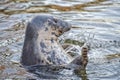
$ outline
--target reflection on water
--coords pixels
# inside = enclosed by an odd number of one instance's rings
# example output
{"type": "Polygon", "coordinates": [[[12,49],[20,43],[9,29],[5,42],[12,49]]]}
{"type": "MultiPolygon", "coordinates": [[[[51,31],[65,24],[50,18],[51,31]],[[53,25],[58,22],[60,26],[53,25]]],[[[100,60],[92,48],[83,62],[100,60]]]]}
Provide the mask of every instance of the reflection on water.
{"type": "MultiPolygon", "coordinates": [[[[73,27],[70,32],[61,36],[61,39],[70,39],[77,42],[74,42],[76,46],[80,44],[81,43],[87,43],[90,49],[89,52],[89,63],[86,69],[86,73],[83,71],[85,75],[87,72],[87,76],[81,76],[81,78],[76,75],[71,72],[73,71],[64,70],[58,74],[54,75],[49,74],[46,76],[56,77],[60,79],[79,79],[86,80],[87,77],[90,80],[119,80],[120,78],[120,69],[119,71],[120,63],[120,11],[120,1],[118,0],[0,0],[0,78],[35,78],[32,74],[26,72],[19,67],[19,60],[22,48],[23,44],[24,34],[26,22],[34,16],[40,14],[50,14],[54,16],[56,16],[63,19],[67,21],[73,25],[73,27]]],[[[44,75],[44,73],[38,72],[39,74],[44,75]]]]}

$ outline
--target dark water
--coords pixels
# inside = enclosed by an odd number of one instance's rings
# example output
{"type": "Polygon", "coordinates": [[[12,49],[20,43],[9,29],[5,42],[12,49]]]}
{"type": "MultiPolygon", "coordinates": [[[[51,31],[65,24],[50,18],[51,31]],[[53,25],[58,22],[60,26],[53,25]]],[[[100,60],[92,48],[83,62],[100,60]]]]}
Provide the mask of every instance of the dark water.
{"type": "MultiPolygon", "coordinates": [[[[92,80],[120,80],[120,1],[118,0],[0,0],[0,77],[1,79],[14,78],[19,78],[23,79],[28,78],[37,78],[32,74],[27,72],[19,66],[19,59],[20,57],[23,44],[24,34],[26,22],[34,16],[40,14],[49,14],[63,19],[67,21],[73,25],[73,27],[69,33],[70,34],[63,34],[65,35],[60,37],[63,39],[71,39],[86,43],[90,46],[89,55],[88,53],[89,58],[89,62],[87,66],[86,71],[87,75],[82,79],[86,80],[86,76],[87,76],[87,79],[92,80]]],[[[60,79],[70,79],[79,80],[81,78],[69,71],[65,70],[67,71],[63,71],[58,74],[51,74],[47,73],[46,75],[60,79]]],[[[45,74],[39,71],[38,75],[39,74],[45,75],[45,74]]]]}

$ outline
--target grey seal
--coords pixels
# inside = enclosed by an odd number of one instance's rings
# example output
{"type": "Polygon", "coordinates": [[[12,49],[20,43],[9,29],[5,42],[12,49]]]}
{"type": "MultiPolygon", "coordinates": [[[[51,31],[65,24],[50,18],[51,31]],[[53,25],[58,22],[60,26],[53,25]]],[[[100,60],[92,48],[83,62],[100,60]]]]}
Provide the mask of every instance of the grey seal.
{"type": "MultiPolygon", "coordinates": [[[[30,21],[28,22],[25,34],[25,38],[23,48],[21,59],[21,64],[26,66],[41,65],[57,65],[57,67],[63,65],[65,66],[63,67],[69,67],[73,65],[75,65],[79,66],[77,68],[80,66],[82,66],[86,67],[87,61],[86,56],[79,56],[74,59],[71,58],[71,56],[65,53],[64,50],[60,44],[58,40],[59,35],[60,36],[71,29],[71,25],[68,23],[60,19],[58,19],[52,16],[44,15],[39,15],[35,17],[30,21]]],[[[86,50],[82,52],[86,54],[87,50],[86,50]]],[[[75,66],[73,67],[76,68],[75,66]]]]}

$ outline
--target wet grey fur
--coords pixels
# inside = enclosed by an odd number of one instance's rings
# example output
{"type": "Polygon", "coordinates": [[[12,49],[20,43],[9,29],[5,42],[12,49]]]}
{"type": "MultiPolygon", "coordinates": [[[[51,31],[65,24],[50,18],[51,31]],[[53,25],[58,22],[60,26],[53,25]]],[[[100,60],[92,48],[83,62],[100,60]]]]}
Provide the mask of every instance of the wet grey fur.
{"type": "MultiPolygon", "coordinates": [[[[65,32],[69,30],[70,30],[71,26],[66,22],[62,20],[54,18],[55,17],[43,15],[41,15],[34,17],[28,24],[26,30],[24,44],[22,53],[21,60],[22,65],[28,66],[32,65],[41,64],[48,64],[50,63],[46,61],[48,60],[49,62],[50,60],[53,65],[54,63],[57,64],[57,61],[58,61],[58,64],[61,64],[65,62],[65,59],[61,60],[58,59],[61,59],[62,58],[54,59],[55,57],[55,53],[56,55],[57,51],[55,52],[56,51],[52,50],[49,52],[48,50],[48,52],[44,50],[46,49],[48,45],[47,46],[44,42],[40,42],[43,40],[39,40],[38,36],[40,35],[44,35],[45,34],[40,34],[38,33],[44,29],[44,31],[49,31],[48,28],[50,27],[58,30],[62,33],[60,35],[54,34],[57,38],[58,37],[64,33],[65,32]],[[48,21],[48,26],[49,27],[45,28],[46,27],[45,25],[48,21]],[[56,60],[57,60],[55,63],[54,61],[56,60]]],[[[51,40],[50,40],[52,43],[55,42],[51,37],[51,40]]],[[[63,56],[64,59],[64,55],[60,55],[63,56]]]]}

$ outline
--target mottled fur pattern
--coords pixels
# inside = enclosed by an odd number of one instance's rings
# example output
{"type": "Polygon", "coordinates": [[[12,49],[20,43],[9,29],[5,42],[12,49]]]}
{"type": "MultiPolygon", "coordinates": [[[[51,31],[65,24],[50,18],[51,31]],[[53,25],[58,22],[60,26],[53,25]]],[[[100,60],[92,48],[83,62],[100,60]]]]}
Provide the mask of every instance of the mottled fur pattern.
{"type": "Polygon", "coordinates": [[[65,32],[69,30],[70,30],[71,26],[66,22],[59,19],[57,19],[51,16],[41,15],[43,16],[37,16],[30,21],[27,26],[26,30],[24,43],[23,50],[21,58],[21,62],[23,65],[27,65],[27,66],[31,65],[40,64],[61,64],[65,63],[64,64],[69,62],[70,60],[69,56],[66,54],[64,54],[64,51],[57,41],[57,38],[65,32]]]}

